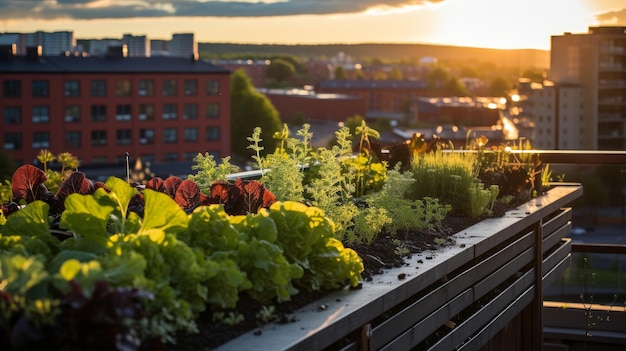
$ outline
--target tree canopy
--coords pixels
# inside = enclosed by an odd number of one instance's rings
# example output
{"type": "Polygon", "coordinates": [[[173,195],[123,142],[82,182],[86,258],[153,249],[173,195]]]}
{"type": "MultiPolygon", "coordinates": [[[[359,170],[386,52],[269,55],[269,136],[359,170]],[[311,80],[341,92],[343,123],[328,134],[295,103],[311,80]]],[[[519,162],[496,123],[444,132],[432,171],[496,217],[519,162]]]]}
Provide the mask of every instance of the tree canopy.
{"type": "Polygon", "coordinates": [[[512,85],[509,80],[508,80],[500,75],[492,80],[488,87],[488,94],[491,96],[506,96],[512,88],[512,85]]]}
{"type": "Polygon", "coordinates": [[[237,69],[231,76],[231,153],[247,157],[250,152],[247,148],[249,144],[247,138],[251,136],[255,127],[260,127],[262,131],[261,136],[265,152],[273,152],[277,143],[272,137],[275,132],[281,131],[283,125],[280,119],[278,112],[267,97],[263,94],[256,91],[245,71],[242,69],[237,69]]]}
{"type": "Polygon", "coordinates": [[[267,69],[266,74],[267,78],[271,79],[277,82],[283,82],[293,77],[295,73],[295,68],[293,64],[283,59],[276,59],[272,60],[267,69]]]}
{"type": "Polygon", "coordinates": [[[12,175],[15,169],[15,165],[14,163],[6,152],[2,149],[0,149],[0,183],[1,183],[5,180],[11,180],[12,175]]]}

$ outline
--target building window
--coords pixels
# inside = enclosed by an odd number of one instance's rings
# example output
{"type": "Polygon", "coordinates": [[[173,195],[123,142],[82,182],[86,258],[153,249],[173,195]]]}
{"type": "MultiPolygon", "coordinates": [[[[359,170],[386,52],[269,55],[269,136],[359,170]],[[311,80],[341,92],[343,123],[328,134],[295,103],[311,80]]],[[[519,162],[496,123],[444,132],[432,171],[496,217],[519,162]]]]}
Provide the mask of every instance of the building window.
{"type": "Polygon", "coordinates": [[[164,104],[163,107],[163,114],[162,116],[164,120],[175,119],[177,118],[177,105],[175,104],[164,104]]]}
{"type": "Polygon", "coordinates": [[[76,148],[81,147],[81,132],[79,131],[70,131],[65,134],[66,147],[71,148],[76,148]]]}
{"type": "Polygon", "coordinates": [[[197,128],[194,127],[184,128],[184,138],[185,142],[197,142],[198,140],[198,132],[197,128]]]}
{"type": "Polygon", "coordinates": [[[122,97],[125,96],[131,96],[131,85],[130,80],[124,79],[126,80],[117,80],[116,83],[116,96],[122,97]]]}
{"type": "Polygon", "coordinates": [[[21,81],[17,80],[5,80],[3,84],[4,88],[3,93],[3,97],[8,98],[17,98],[21,97],[21,81]]]}
{"type": "Polygon", "coordinates": [[[119,164],[125,164],[127,159],[127,158],[126,154],[122,154],[115,157],[114,163],[119,164]]]}
{"type": "Polygon", "coordinates": [[[195,103],[186,103],[184,106],[184,114],[183,118],[186,119],[197,119],[198,111],[198,105],[195,103]]]}
{"type": "Polygon", "coordinates": [[[21,107],[13,106],[8,106],[10,107],[5,107],[3,111],[3,116],[4,124],[7,125],[21,124],[22,122],[21,111],[21,107]]]}
{"type": "Polygon", "coordinates": [[[22,148],[22,134],[20,133],[5,133],[4,136],[4,149],[7,150],[21,150],[22,148]]]}
{"type": "Polygon", "coordinates": [[[131,129],[118,129],[116,132],[116,141],[117,145],[130,145],[132,140],[131,137],[131,129]]]}
{"type": "Polygon", "coordinates": [[[184,152],[183,155],[183,160],[186,161],[193,161],[194,159],[198,154],[198,152],[184,152]]]}
{"type": "Polygon", "coordinates": [[[163,96],[173,96],[177,94],[177,91],[176,80],[171,79],[167,79],[163,81],[163,96]]]}
{"type": "Polygon", "coordinates": [[[220,114],[219,108],[219,104],[217,103],[208,103],[206,106],[206,118],[210,119],[214,119],[219,118],[219,112],[220,114]]]}
{"type": "Polygon", "coordinates": [[[70,123],[75,123],[80,122],[80,106],[73,105],[75,106],[66,106],[65,113],[65,122],[70,123]]]}
{"type": "Polygon", "coordinates": [[[92,158],[91,163],[92,164],[104,164],[108,163],[108,158],[105,156],[96,156],[92,158]]]}
{"type": "Polygon", "coordinates": [[[80,95],[80,82],[77,80],[68,80],[64,83],[65,87],[65,91],[64,93],[66,97],[79,97],[80,95]]]}
{"type": "Polygon", "coordinates": [[[49,82],[46,80],[34,80],[32,83],[32,96],[35,97],[48,97],[49,95],[49,82]]]}
{"type": "Polygon", "coordinates": [[[154,94],[154,81],[152,80],[140,80],[139,82],[138,95],[141,96],[153,96],[154,94]]]}
{"type": "Polygon", "coordinates": [[[92,105],[91,108],[91,120],[94,122],[105,122],[107,119],[107,106],[105,105],[92,105]]]}
{"type": "Polygon", "coordinates": [[[150,163],[154,162],[156,158],[154,154],[142,154],[140,157],[143,162],[146,166],[149,166],[150,163]]]}
{"type": "Polygon", "coordinates": [[[47,106],[34,106],[33,109],[32,122],[35,123],[48,123],[49,121],[49,107],[47,106]]]}
{"type": "Polygon", "coordinates": [[[206,141],[219,141],[220,128],[215,126],[209,126],[211,127],[206,127],[206,141]]]}
{"type": "Polygon", "coordinates": [[[166,143],[176,143],[177,141],[177,129],[175,128],[164,128],[163,131],[163,142],[166,143]]]}
{"type": "Polygon", "coordinates": [[[33,142],[32,147],[35,149],[43,149],[50,148],[50,136],[48,132],[34,132],[33,135],[33,142]]]}
{"type": "Polygon", "coordinates": [[[91,83],[91,96],[94,97],[102,97],[106,96],[106,81],[104,80],[92,80],[91,83]]]}
{"type": "Polygon", "coordinates": [[[166,162],[174,162],[178,161],[178,157],[177,153],[164,153],[163,156],[163,161],[166,162]]]}
{"type": "Polygon", "coordinates": [[[219,84],[219,80],[210,80],[206,82],[206,94],[214,96],[219,95],[219,90],[220,86],[219,84]]]}
{"type": "Polygon", "coordinates": [[[139,117],[138,115],[139,120],[154,120],[154,113],[155,115],[154,109],[154,105],[152,104],[141,104],[139,107],[139,117]]]}
{"type": "Polygon", "coordinates": [[[195,80],[186,80],[184,81],[185,93],[186,96],[196,96],[198,92],[198,87],[197,80],[193,79],[195,80]]]}
{"type": "Polygon", "coordinates": [[[107,142],[107,134],[106,130],[95,130],[91,132],[91,140],[92,146],[106,146],[107,142]]]}
{"type": "Polygon", "coordinates": [[[116,108],[116,121],[130,121],[131,119],[131,105],[129,104],[125,104],[121,105],[117,105],[116,108]]]}
{"type": "Polygon", "coordinates": [[[139,143],[142,144],[154,144],[155,134],[154,129],[140,129],[139,138],[139,143]]]}

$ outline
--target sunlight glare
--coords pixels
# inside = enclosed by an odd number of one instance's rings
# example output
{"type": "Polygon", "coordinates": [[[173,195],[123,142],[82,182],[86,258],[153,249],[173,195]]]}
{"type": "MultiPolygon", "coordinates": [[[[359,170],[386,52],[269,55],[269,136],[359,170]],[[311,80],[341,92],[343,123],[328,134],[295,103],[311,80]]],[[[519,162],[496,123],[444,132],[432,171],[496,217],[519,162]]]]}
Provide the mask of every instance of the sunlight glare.
{"type": "Polygon", "coordinates": [[[443,42],[451,45],[484,47],[505,49],[509,48],[536,47],[549,48],[550,35],[559,35],[565,32],[586,32],[588,25],[593,24],[594,20],[589,14],[585,4],[578,1],[564,0],[545,1],[541,0],[501,0],[496,2],[491,0],[446,0],[440,7],[424,8],[422,10],[435,12],[441,20],[436,23],[436,28],[432,42],[443,42]],[[567,15],[558,15],[566,11],[567,15]]]}

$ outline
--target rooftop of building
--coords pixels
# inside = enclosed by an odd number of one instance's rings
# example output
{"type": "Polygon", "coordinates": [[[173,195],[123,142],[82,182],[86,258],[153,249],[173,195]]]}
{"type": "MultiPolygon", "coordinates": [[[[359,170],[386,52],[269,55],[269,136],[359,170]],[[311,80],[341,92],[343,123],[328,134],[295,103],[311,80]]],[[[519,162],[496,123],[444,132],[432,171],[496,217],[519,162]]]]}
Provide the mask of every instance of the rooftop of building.
{"type": "Polygon", "coordinates": [[[126,57],[122,55],[116,56],[77,56],[73,55],[41,56],[36,54],[26,55],[15,55],[4,50],[0,54],[0,72],[7,73],[56,73],[60,72],[69,73],[219,73],[230,74],[230,70],[215,64],[195,58],[190,54],[188,58],[160,56],[152,57],[126,57]]]}
{"type": "Polygon", "coordinates": [[[329,80],[323,80],[318,83],[319,88],[334,89],[370,89],[374,88],[383,89],[426,89],[427,85],[425,81],[419,80],[374,80],[352,79],[333,79],[329,80]]]}
{"type": "Polygon", "coordinates": [[[423,97],[417,98],[418,103],[426,103],[438,107],[460,107],[477,108],[500,109],[504,109],[506,106],[506,100],[502,97],[453,97],[423,97]]]}
{"type": "Polygon", "coordinates": [[[321,100],[349,100],[360,99],[360,97],[351,95],[344,94],[326,93],[317,93],[311,89],[303,89],[295,88],[279,89],[257,88],[258,91],[264,94],[269,95],[279,95],[296,97],[301,98],[321,100]]]}

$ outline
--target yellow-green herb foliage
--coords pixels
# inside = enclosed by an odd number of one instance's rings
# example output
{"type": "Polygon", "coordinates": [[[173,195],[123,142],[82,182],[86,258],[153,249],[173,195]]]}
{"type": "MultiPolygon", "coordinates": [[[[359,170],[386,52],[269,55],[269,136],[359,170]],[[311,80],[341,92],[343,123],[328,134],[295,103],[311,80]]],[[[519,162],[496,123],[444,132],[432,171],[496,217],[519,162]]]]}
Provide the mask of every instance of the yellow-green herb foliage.
{"type": "Polygon", "coordinates": [[[454,213],[470,214],[468,189],[474,185],[478,171],[478,164],[475,154],[465,153],[444,152],[441,150],[425,153],[414,156],[410,171],[416,181],[409,192],[408,197],[412,199],[422,199],[426,197],[438,199],[443,204],[451,205],[454,213]]]}

